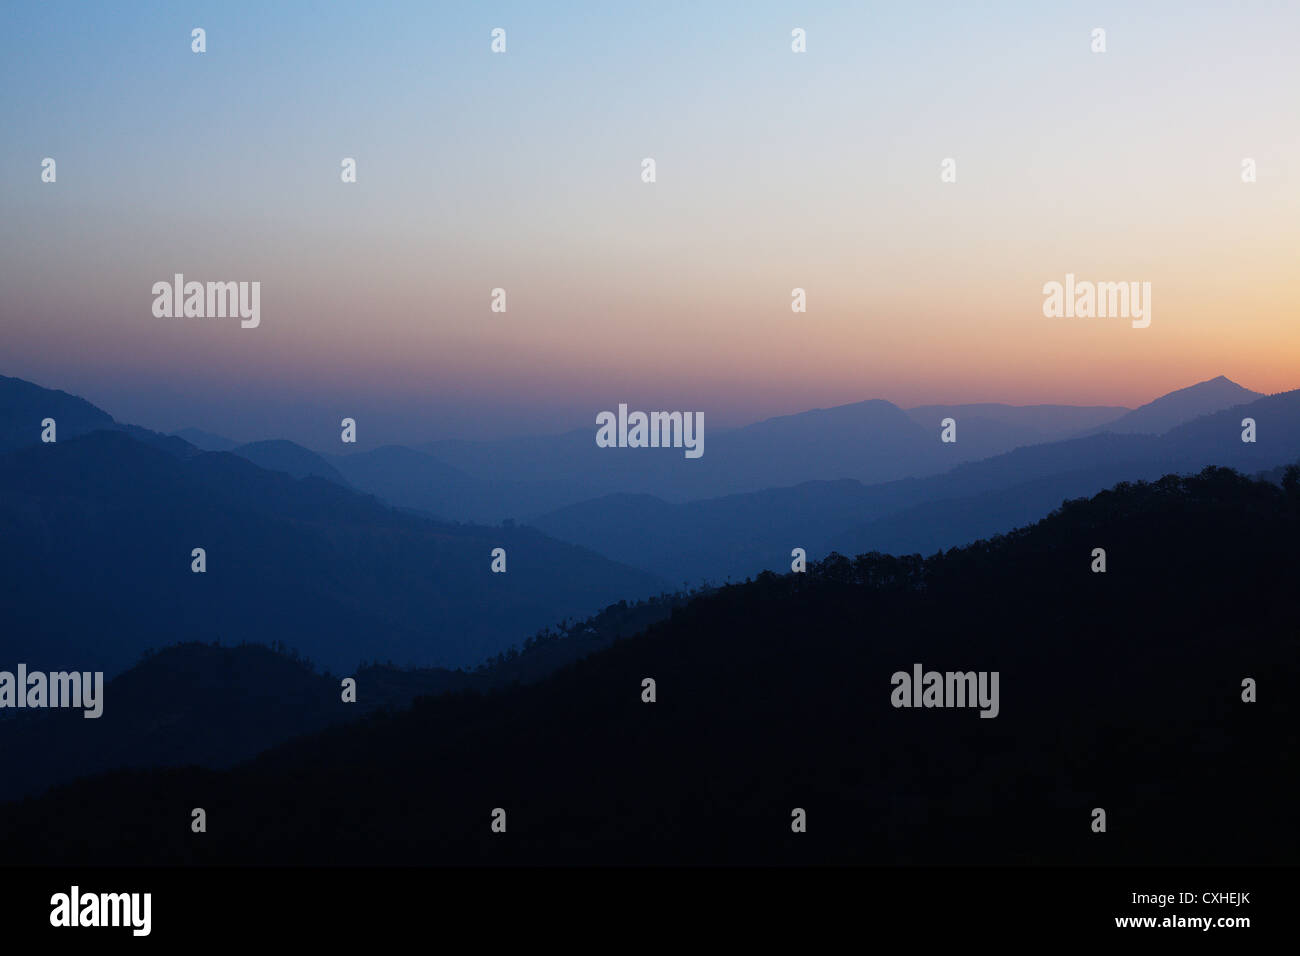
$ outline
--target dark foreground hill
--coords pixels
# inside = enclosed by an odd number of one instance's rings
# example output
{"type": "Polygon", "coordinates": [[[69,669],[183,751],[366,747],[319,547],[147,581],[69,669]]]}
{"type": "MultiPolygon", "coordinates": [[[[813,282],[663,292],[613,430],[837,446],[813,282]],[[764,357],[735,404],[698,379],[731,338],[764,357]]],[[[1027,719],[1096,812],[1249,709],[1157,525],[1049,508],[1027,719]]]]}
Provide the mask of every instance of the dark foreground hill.
{"type": "Polygon", "coordinates": [[[88,721],[79,709],[0,710],[0,765],[20,769],[0,776],[0,801],[38,795],[54,784],[115,769],[193,766],[215,769],[232,766],[285,741],[378,711],[406,708],[417,697],[471,689],[484,690],[537,681],[562,667],[662,619],[691,596],[684,593],[610,605],[594,616],[548,628],[470,671],[439,668],[400,668],[374,661],[346,673],[356,682],[355,702],[343,703],[340,676],[319,672],[295,650],[252,644],[224,646],[188,642],[146,653],[136,665],[106,683],[101,716],[88,721]]]}
{"type": "Polygon", "coordinates": [[[467,686],[469,675],[439,669],[405,672],[379,667],[361,668],[351,674],[365,689],[354,706],[341,705],[340,679],[317,673],[306,662],[261,645],[228,647],[190,643],[164,649],[107,682],[103,692],[104,708],[99,718],[87,720],[80,709],[5,711],[0,722],[0,761],[22,770],[0,777],[0,799],[39,793],[52,783],[117,768],[192,765],[216,768],[230,766],[274,745],[372,710],[407,706],[414,696],[467,686]]]}
{"type": "Polygon", "coordinates": [[[1297,799],[1297,574],[1300,570],[1300,476],[1292,471],[1281,487],[1213,469],[1193,477],[1126,486],[1068,504],[1028,529],[932,557],[833,556],[801,575],[770,575],[699,598],[657,625],[530,686],[422,699],[407,713],[382,714],[285,745],[230,771],[125,772],[84,781],[0,810],[0,845],[11,862],[702,862],[997,862],[1252,863],[1294,861],[1300,845],[1297,799]],[[978,708],[895,708],[892,674],[924,670],[998,672],[998,716],[982,719],[978,708]],[[191,810],[206,810],[207,833],[191,832],[191,810]],[[657,702],[642,702],[644,678],[657,681],[657,702]],[[1243,702],[1242,681],[1257,681],[1258,702],[1243,702]],[[790,829],[796,807],[807,812],[807,833],[790,829]],[[1106,549],[1107,572],[1092,572],[1095,548],[1106,549]],[[495,808],[506,811],[506,833],[490,828],[495,808]],[[1106,813],[1106,832],[1093,832],[1095,808],[1106,813]]]}

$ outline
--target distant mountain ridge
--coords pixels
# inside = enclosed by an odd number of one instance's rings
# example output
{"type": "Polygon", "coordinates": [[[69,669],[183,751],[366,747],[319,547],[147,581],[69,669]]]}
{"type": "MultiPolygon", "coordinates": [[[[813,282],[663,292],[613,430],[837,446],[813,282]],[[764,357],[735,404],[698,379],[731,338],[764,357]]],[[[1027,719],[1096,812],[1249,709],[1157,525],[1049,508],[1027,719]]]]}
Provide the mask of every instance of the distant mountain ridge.
{"type": "Polygon", "coordinates": [[[526,519],[607,495],[652,495],[667,502],[678,503],[789,486],[809,481],[857,480],[869,484],[943,472],[955,464],[1078,432],[1082,427],[1126,413],[1122,407],[1014,406],[923,406],[906,412],[888,401],[872,400],[772,418],[744,427],[713,432],[706,423],[704,456],[690,461],[675,449],[601,449],[594,444],[595,428],[554,435],[482,442],[446,441],[415,445],[413,454],[387,449],[332,458],[332,463],[351,483],[396,503],[463,520],[498,521],[505,516],[526,519]],[[955,444],[939,443],[941,412],[957,411],[959,441],[955,444]]]}
{"type": "Polygon", "coordinates": [[[908,416],[927,429],[938,429],[943,419],[952,418],[957,422],[959,441],[979,443],[977,457],[987,457],[1023,446],[1073,437],[1086,430],[1101,428],[1132,411],[1124,406],[1090,406],[1044,405],[1017,406],[998,403],[976,403],[972,404],[918,406],[907,409],[908,416]]]}
{"type": "MultiPolygon", "coordinates": [[[[865,481],[883,481],[916,471],[941,470],[959,453],[930,439],[930,433],[916,424],[898,407],[882,399],[772,418],[740,428],[714,430],[705,415],[704,452],[699,459],[686,459],[681,449],[608,449],[595,445],[596,426],[554,436],[484,442],[436,442],[416,447],[475,479],[497,482],[538,482],[565,489],[568,504],[606,493],[650,493],[674,502],[785,485],[816,478],[856,477],[865,481]]],[[[523,508],[519,514],[536,513],[544,508],[523,508]]]]}
{"type": "MultiPolygon", "coordinates": [[[[587,613],[620,598],[632,599],[664,591],[663,580],[530,529],[451,525],[405,513],[332,481],[266,470],[234,454],[201,452],[181,439],[115,423],[46,445],[36,439],[0,457],[0,602],[11,612],[0,638],[0,661],[25,661],[35,668],[119,671],[145,650],[182,639],[269,642],[286,639],[324,665],[339,670],[354,666],[359,657],[379,656],[421,665],[471,665],[564,617],[587,613]],[[206,549],[206,573],[191,572],[192,549],[206,549]],[[506,551],[507,573],[490,571],[495,547],[506,551]]],[[[34,408],[68,400],[51,394],[33,404],[0,406],[0,419],[19,432],[34,408]]],[[[108,418],[69,402],[93,426],[108,418]]]]}
{"type": "MultiPolygon", "coordinates": [[[[432,459],[390,459],[386,466],[357,462],[358,469],[348,480],[392,501],[454,518],[495,521],[507,515],[528,520],[608,496],[649,495],[674,504],[795,486],[806,482],[851,479],[866,485],[937,475],[958,464],[977,461],[1019,448],[1109,430],[1109,423],[1127,419],[1140,424],[1150,416],[1128,419],[1135,411],[1119,406],[1008,405],[997,403],[916,406],[905,411],[890,402],[875,399],[767,419],[744,427],[713,431],[706,425],[705,456],[693,462],[668,449],[602,449],[595,446],[594,427],[561,434],[481,442],[443,441],[413,446],[432,459]],[[957,443],[938,442],[943,418],[956,418],[957,443]]],[[[1227,389],[1215,380],[1187,389],[1181,399],[1160,405],[1159,420],[1172,426],[1234,403],[1249,392],[1237,386],[1227,389]]],[[[346,477],[351,466],[344,459],[335,464],[346,477]]]]}
{"type": "Polygon", "coordinates": [[[1300,459],[1300,391],[1292,391],[1200,417],[1160,435],[1102,432],[1084,437],[1023,447],[981,461],[962,463],[941,474],[871,485],[855,481],[817,482],[678,504],[645,495],[610,495],[529,519],[532,524],[554,536],[677,579],[719,581],[789,567],[791,549],[803,546],[811,558],[835,549],[847,554],[878,550],[894,553],[927,553],[1004,531],[1057,507],[1065,499],[1093,493],[1120,481],[1156,478],[1170,472],[1195,472],[1208,465],[1226,465],[1251,474],[1300,459]],[[1260,432],[1257,443],[1242,443],[1240,420],[1255,416],[1260,432]]]}
{"type": "MultiPolygon", "coordinates": [[[[286,440],[235,445],[232,452],[268,469],[297,477],[318,477],[380,496],[392,504],[445,520],[498,522],[511,517],[668,581],[717,581],[785,565],[790,549],[869,548],[902,551],[951,546],[1029,520],[1063,500],[1124,479],[1152,477],[1165,469],[1236,463],[1247,470],[1267,469],[1295,460],[1272,429],[1269,440],[1216,457],[1213,442],[1193,448],[1151,442],[1154,428],[1171,433],[1192,418],[1238,404],[1256,394],[1221,376],[1168,394],[1131,412],[1118,406],[1013,406],[996,403],[900,408],[886,401],[874,400],[767,419],[744,428],[706,432],[705,458],[687,461],[676,449],[598,449],[592,431],[492,442],[440,442],[417,448],[390,446],[359,453],[319,455],[286,440]],[[789,481],[718,497],[701,492],[760,481],[789,481]],[[956,419],[956,443],[939,442],[939,424],[945,416],[956,419]],[[1045,435],[1079,435],[1083,437],[1035,441],[1045,435]],[[675,496],[665,497],[646,488],[668,488],[675,496]]],[[[121,425],[84,402],[80,414],[159,446],[180,440],[121,425]]],[[[220,436],[194,434],[209,443],[220,436]]]]}
{"type": "Polygon", "coordinates": [[[230,450],[266,467],[300,477],[316,475],[380,496],[391,503],[449,520],[496,524],[506,519],[527,520],[610,495],[651,495],[673,504],[795,486],[804,482],[852,479],[867,485],[941,474],[955,465],[980,460],[1020,448],[1103,431],[1156,432],[1257,395],[1221,377],[1167,395],[1135,411],[1119,406],[1012,405],[993,403],[915,406],[907,410],[878,399],[774,417],[744,427],[714,430],[706,420],[704,457],[689,461],[676,449],[601,449],[594,444],[595,426],[556,435],[484,441],[444,441],[323,455],[282,440],[238,445],[198,429],[181,430],[200,448],[230,450]],[[955,418],[958,442],[939,443],[940,422],[955,418]]]}

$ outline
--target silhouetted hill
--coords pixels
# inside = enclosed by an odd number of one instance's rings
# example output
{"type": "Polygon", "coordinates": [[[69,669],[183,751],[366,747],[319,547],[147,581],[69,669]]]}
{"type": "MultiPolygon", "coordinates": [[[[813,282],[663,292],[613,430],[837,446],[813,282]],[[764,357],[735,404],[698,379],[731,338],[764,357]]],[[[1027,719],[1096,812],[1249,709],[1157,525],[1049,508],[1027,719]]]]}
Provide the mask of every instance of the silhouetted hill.
{"type": "Polygon", "coordinates": [[[205,451],[230,451],[237,447],[239,443],[215,434],[192,427],[188,427],[172,433],[176,436],[205,451]]]}
{"type": "Polygon", "coordinates": [[[470,665],[560,618],[591,612],[617,598],[634,598],[663,590],[659,580],[528,528],[490,528],[439,523],[404,513],[320,478],[296,480],[226,453],[197,453],[185,458],[141,443],[120,432],[105,431],[0,455],[0,602],[13,613],[0,638],[0,661],[24,661],[34,668],[119,671],[146,649],[185,640],[289,642],[325,666],[338,671],[370,656],[423,665],[470,665]],[[491,573],[491,551],[506,548],[507,573],[491,573]],[[193,548],[206,548],[206,573],[191,573],[193,548]]]}
{"type": "Polygon", "coordinates": [[[851,549],[857,544],[869,541],[871,549],[893,554],[921,553],[926,554],[999,534],[1033,521],[1035,516],[1051,510],[1065,500],[1092,494],[1126,473],[1136,480],[1153,480],[1161,476],[1166,467],[1156,462],[1125,461],[1119,462],[1107,461],[1099,465],[1056,474],[973,495],[942,499],[908,507],[834,535],[816,552],[819,556],[831,551],[851,549]]]}
{"type": "Polygon", "coordinates": [[[332,457],[335,467],[352,484],[390,502],[441,516],[453,516],[457,519],[498,523],[504,518],[518,516],[511,499],[520,497],[525,505],[530,501],[528,488],[520,488],[521,495],[512,495],[511,490],[494,488],[491,483],[474,479],[424,452],[401,446],[390,445],[368,451],[332,457]]]}
{"type": "Polygon", "coordinates": [[[354,706],[342,704],[339,680],[317,674],[305,663],[258,645],[227,647],[191,643],[165,648],[106,683],[103,714],[97,719],[85,719],[80,710],[6,712],[0,723],[0,759],[24,768],[23,774],[7,774],[0,782],[0,799],[40,792],[51,783],[112,769],[193,765],[219,768],[247,759],[277,743],[383,706],[403,706],[416,695],[454,686],[451,679],[440,685],[425,675],[439,673],[453,679],[456,672],[415,672],[425,683],[404,693],[381,694],[387,683],[360,672],[354,675],[367,687],[354,706]]]}
{"type": "Polygon", "coordinates": [[[88,434],[95,431],[109,430],[122,432],[141,442],[180,457],[192,456],[198,449],[175,435],[167,435],[136,425],[118,422],[106,412],[81,398],[59,390],[48,389],[20,379],[0,377],[0,453],[43,443],[41,422],[46,418],[55,419],[55,443],[88,434]]]}
{"type": "Polygon", "coordinates": [[[85,400],[62,391],[44,388],[20,379],[0,376],[0,453],[41,442],[42,421],[49,417],[56,421],[56,440],[70,439],[97,429],[112,428],[115,423],[111,416],[85,400]]]}
{"type": "Polygon", "coordinates": [[[202,451],[178,436],[165,434],[134,425],[117,423],[112,426],[112,430],[119,431],[142,443],[153,447],[175,457],[188,458],[199,455],[202,451]]]}
{"type": "Polygon", "coordinates": [[[1287,474],[1288,469],[1291,465],[1283,465],[1271,469],[1267,469],[1257,473],[1254,477],[1258,480],[1265,481],[1281,486],[1287,474]]]}
{"type": "Polygon", "coordinates": [[[906,410],[909,418],[924,428],[937,433],[943,420],[951,417],[957,424],[957,434],[963,450],[963,460],[972,460],[1006,452],[1018,447],[1075,437],[1082,431],[1101,427],[1131,410],[1121,406],[1084,406],[1050,405],[1016,406],[998,403],[978,403],[974,404],[920,406],[906,410]]]}
{"type": "Polygon", "coordinates": [[[1263,394],[1244,388],[1221,375],[1213,379],[1171,392],[1102,426],[1103,430],[1118,433],[1162,434],[1177,426],[1190,422],[1199,417],[1263,398],[1263,394]]]}
{"type": "Polygon", "coordinates": [[[244,444],[231,449],[232,453],[248,460],[267,470],[283,472],[295,478],[318,477],[343,485],[349,484],[341,473],[321,456],[288,440],[270,440],[244,444]]]}
{"type": "Polygon", "coordinates": [[[615,644],[532,686],[421,699],[408,713],[378,715],[293,741],[229,771],[123,772],[76,783],[0,812],[0,839],[13,863],[359,862],[984,863],[1272,863],[1293,861],[1300,844],[1296,742],[1300,675],[1293,634],[1300,594],[1292,585],[1300,568],[1300,481],[1284,489],[1214,468],[1198,476],[1127,485],[1067,505],[1030,528],[931,557],[833,556],[802,575],[769,575],[698,598],[640,636],[615,644]],[[897,708],[892,674],[923,670],[998,672],[998,714],[988,720],[974,707],[897,708]],[[189,813],[197,805],[208,811],[208,833],[192,834],[189,813]],[[1097,547],[1107,549],[1107,573],[1090,571],[1097,547]],[[642,702],[642,680],[657,681],[657,703],[642,702]],[[1258,702],[1242,702],[1242,681],[1258,682],[1258,702]],[[791,830],[793,808],[807,812],[807,833],[791,830]],[[491,832],[491,813],[506,810],[507,832],[491,832]],[[1107,812],[1107,832],[1092,832],[1094,807],[1107,812]]]}
{"type": "Polygon", "coordinates": [[[547,628],[469,671],[434,668],[408,669],[372,661],[346,673],[356,681],[356,702],[342,702],[341,677],[319,673],[295,651],[252,644],[233,646],[186,643],[146,652],[137,664],[107,682],[101,716],[87,721],[80,710],[0,710],[0,761],[23,772],[0,775],[0,801],[40,793],[54,784],[109,770],[182,766],[225,768],[294,737],[379,710],[407,707],[416,697],[470,689],[485,690],[536,681],[567,665],[662,620],[690,597],[683,593],[613,604],[591,617],[547,628]]]}
{"type": "Polygon", "coordinates": [[[1276,463],[1279,449],[1284,450],[1300,442],[1300,389],[1262,397],[1201,416],[1167,431],[1160,437],[1178,454],[1202,455],[1212,450],[1235,467],[1248,468],[1253,462],[1262,467],[1276,463]],[[1255,442],[1242,441],[1242,420],[1249,417],[1256,421],[1257,431],[1255,442]]]}

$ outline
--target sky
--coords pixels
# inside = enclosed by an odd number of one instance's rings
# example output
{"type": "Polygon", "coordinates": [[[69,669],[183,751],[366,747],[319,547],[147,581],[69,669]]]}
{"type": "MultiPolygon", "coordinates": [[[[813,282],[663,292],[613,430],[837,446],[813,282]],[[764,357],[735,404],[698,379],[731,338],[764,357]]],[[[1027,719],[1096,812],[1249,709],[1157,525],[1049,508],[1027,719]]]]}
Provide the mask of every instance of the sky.
{"type": "Polygon", "coordinates": [[[596,412],[618,407],[701,410],[715,428],[876,397],[906,405],[963,402],[1135,405],[1218,374],[1265,393],[1300,387],[1300,3],[1267,3],[464,3],[46,3],[0,7],[0,372],[83,395],[120,419],[167,431],[192,425],[242,441],[284,436],[315,446],[337,441],[339,419],[354,416],[372,441],[486,438],[593,427],[596,412]],[[260,281],[261,326],[244,330],[236,319],[155,317],[151,287],[179,272],[194,281],[260,281]],[[1151,326],[1135,330],[1126,318],[1045,318],[1043,286],[1070,273],[1082,280],[1151,282],[1151,326]],[[340,182],[342,158],[357,160],[357,183],[340,182]],[[490,311],[493,288],[506,289],[507,312],[490,311]],[[206,30],[207,52],[191,52],[192,28],[206,30]],[[791,52],[793,28],[806,30],[807,53],[791,52]],[[56,159],[57,182],[41,182],[43,158],[56,159]],[[793,288],[806,289],[807,312],[791,312],[793,288]],[[493,28],[506,30],[506,53],[491,52],[493,28]],[[1106,53],[1091,52],[1093,29],[1106,30],[1106,53]],[[1255,160],[1257,182],[1242,183],[1242,159],[1255,160]],[[641,181],[643,158],[656,160],[656,182],[641,181]],[[943,159],[956,160],[956,182],[941,182],[943,159]]]}

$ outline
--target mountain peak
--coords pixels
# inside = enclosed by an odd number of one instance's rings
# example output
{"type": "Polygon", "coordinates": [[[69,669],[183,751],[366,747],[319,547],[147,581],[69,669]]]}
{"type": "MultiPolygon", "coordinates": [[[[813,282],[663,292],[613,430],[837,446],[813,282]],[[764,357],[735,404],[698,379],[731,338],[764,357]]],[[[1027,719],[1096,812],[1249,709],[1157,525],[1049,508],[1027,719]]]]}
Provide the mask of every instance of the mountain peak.
{"type": "Polygon", "coordinates": [[[1243,387],[1222,375],[1172,391],[1145,404],[1107,426],[1104,430],[1122,433],[1162,434],[1179,425],[1199,417],[1262,398],[1262,394],[1243,387]]]}
{"type": "Polygon", "coordinates": [[[1180,391],[1186,391],[1192,388],[1199,388],[1205,386],[1226,386],[1253,394],[1259,394],[1245,388],[1239,384],[1233,381],[1226,376],[1221,374],[1211,379],[1196,384],[1180,391]]]}

